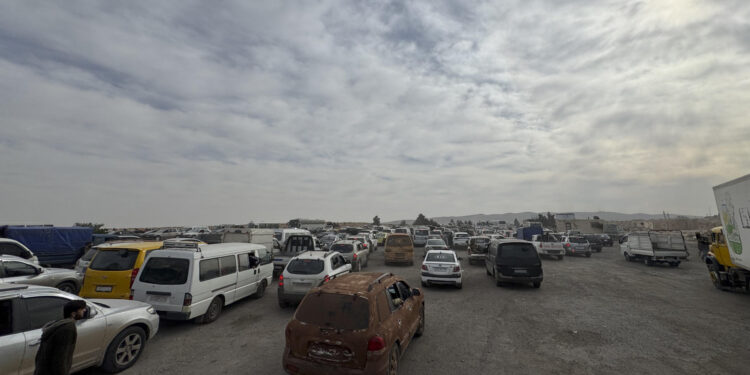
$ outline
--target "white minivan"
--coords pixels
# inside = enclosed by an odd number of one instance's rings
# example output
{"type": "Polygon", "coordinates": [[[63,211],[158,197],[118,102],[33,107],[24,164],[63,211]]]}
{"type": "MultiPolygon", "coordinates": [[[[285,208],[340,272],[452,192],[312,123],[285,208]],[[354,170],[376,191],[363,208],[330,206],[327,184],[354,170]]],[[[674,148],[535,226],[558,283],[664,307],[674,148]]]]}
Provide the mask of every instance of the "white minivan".
{"type": "Polygon", "coordinates": [[[196,318],[196,323],[209,323],[217,319],[224,306],[251,295],[259,298],[263,296],[267,287],[272,281],[273,265],[270,252],[262,245],[247,243],[228,243],[214,244],[182,243],[151,254],[142,267],[132,285],[131,295],[133,299],[151,304],[163,319],[188,320],[196,318]]]}

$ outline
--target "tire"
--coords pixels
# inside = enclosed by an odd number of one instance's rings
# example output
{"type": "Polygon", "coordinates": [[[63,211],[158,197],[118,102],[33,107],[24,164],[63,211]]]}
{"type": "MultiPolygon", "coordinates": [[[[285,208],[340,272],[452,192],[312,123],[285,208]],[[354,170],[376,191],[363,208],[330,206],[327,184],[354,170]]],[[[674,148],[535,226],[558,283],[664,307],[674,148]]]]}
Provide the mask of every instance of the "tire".
{"type": "Polygon", "coordinates": [[[78,293],[78,289],[74,283],[68,281],[60,283],[56,287],[56,288],[64,292],[70,293],[72,294],[76,294],[78,293]]]}
{"type": "Polygon", "coordinates": [[[557,259],[561,261],[565,258],[564,257],[563,255],[559,255],[558,257],[557,255],[557,259]]]}
{"type": "Polygon", "coordinates": [[[497,277],[497,276],[493,274],[493,276],[495,279],[496,286],[499,287],[503,286],[505,284],[498,278],[497,277]]]}
{"type": "Polygon", "coordinates": [[[417,329],[414,335],[414,336],[418,337],[422,336],[424,332],[425,322],[425,316],[424,305],[420,311],[420,321],[417,329]]]}
{"type": "Polygon", "coordinates": [[[458,289],[462,289],[462,283],[459,283],[454,286],[458,289]]]}
{"type": "Polygon", "coordinates": [[[719,274],[716,270],[710,270],[709,273],[712,283],[716,289],[722,290],[723,288],[721,280],[719,274]]]}
{"type": "Polygon", "coordinates": [[[207,324],[212,322],[216,320],[220,316],[223,306],[221,298],[215,297],[211,302],[206,313],[205,313],[200,322],[202,324],[207,324]]]}
{"type": "Polygon", "coordinates": [[[648,258],[644,258],[644,264],[646,264],[648,266],[652,266],[653,264],[653,262],[648,258]]]}
{"type": "Polygon", "coordinates": [[[421,285],[426,288],[428,287],[428,285],[425,281],[421,281],[421,285]]]}
{"type": "Polygon", "coordinates": [[[533,282],[533,287],[538,289],[538,287],[539,289],[541,285],[541,281],[536,281],[538,282],[533,282]]]}
{"type": "Polygon", "coordinates": [[[267,283],[265,279],[263,279],[257,289],[253,296],[253,298],[258,299],[262,298],[265,294],[266,286],[267,288],[267,283]]]}
{"type": "Polygon", "coordinates": [[[632,259],[629,254],[625,252],[624,254],[623,252],[624,257],[627,262],[631,262],[632,260],[632,259]]]}
{"type": "Polygon", "coordinates": [[[591,252],[588,252],[584,255],[588,258],[589,257],[591,257],[592,253],[591,252]]]}
{"type": "Polygon", "coordinates": [[[394,344],[390,352],[389,356],[387,372],[388,375],[396,375],[398,371],[398,365],[400,354],[399,356],[399,351],[398,344],[394,344]]]}
{"type": "Polygon", "coordinates": [[[279,307],[283,309],[287,308],[290,306],[289,302],[284,299],[280,294],[277,294],[277,298],[279,307]]]}
{"type": "Polygon", "coordinates": [[[146,341],[146,332],[141,328],[136,326],[132,326],[125,329],[116,336],[108,346],[101,368],[108,373],[113,373],[122,371],[132,366],[137,360],[145,347],[146,341]]]}

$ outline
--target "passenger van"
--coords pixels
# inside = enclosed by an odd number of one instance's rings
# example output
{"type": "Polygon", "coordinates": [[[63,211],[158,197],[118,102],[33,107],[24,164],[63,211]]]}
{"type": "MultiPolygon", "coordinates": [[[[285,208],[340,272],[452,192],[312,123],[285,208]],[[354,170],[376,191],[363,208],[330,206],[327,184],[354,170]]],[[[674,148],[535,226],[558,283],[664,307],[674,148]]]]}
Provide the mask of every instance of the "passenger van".
{"type": "Polygon", "coordinates": [[[539,288],[543,280],[543,273],[541,260],[533,243],[522,240],[493,240],[490,245],[485,258],[486,273],[493,277],[497,286],[501,286],[505,283],[529,283],[533,284],[534,288],[539,288]]]}
{"type": "Polygon", "coordinates": [[[99,245],[86,270],[82,288],[79,293],[80,297],[89,298],[129,299],[131,287],[135,278],[148,255],[155,250],[162,248],[163,242],[159,241],[149,242],[124,242],[99,245]]]}
{"type": "Polygon", "coordinates": [[[394,233],[387,236],[385,243],[384,257],[386,266],[391,263],[408,263],[409,265],[413,265],[413,261],[414,245],[409,235],[405,234],[398,234],[394,233]]]}
{"type": "Polygon", "coordinates": [[[132,286],[133,299],[151,304],[163,319],[188,320],[196,318],[196,323],[209,323],[217,319],[224,306],[251,295],[259,298],[263,296],[266,288],[272,281],[273,266],[270,252],[262,245],[247,243],[201,244],[185,242],[163,250],[150,256],[132,286]]]}

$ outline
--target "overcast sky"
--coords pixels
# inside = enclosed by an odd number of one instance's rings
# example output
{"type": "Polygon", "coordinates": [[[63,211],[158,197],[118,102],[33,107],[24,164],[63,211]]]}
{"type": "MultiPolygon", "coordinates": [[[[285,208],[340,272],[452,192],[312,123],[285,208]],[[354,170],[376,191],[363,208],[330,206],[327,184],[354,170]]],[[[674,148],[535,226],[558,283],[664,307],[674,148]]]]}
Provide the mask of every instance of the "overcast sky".
{"type": "Polygon", "coordinates": [[[377,213],[383,220],[482,213],[593,210],[704,215],[716,211],[711,186],[750,173],[750,6],[747,1],[419,1],[399,2],[361,1],[246,1],[180,2],[5,1],[0,7],[0,223],[49,223],[69,225],[77,221],[96,221],[112,226],[180,225],[282,221],[296,217],[368,221],[377,213]]]}

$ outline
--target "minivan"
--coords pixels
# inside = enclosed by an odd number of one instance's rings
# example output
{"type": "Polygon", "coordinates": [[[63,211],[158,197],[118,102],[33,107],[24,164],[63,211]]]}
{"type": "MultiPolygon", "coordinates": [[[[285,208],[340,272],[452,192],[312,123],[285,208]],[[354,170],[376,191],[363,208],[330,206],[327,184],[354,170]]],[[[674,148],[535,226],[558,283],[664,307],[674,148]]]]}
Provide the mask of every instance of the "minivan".
{"type": "Polygon", "coordinates": [[[393,263],[406,263],[413,266],[413,260],[414,246],[410,236],[405,234],[391,234],[386,238],[384,254],[385,262],[386,265],[393,263]]]}
{"type": "Polygon", "coordinates": [[[186,242],[164,250],[150,256],[132,286],[133,299],[151,304],[162,318],[176,320],[188,320],[196,318],[196,323],[209,323],[216,320],[224,307],[238,300],[252,295],[258,298],[263,296],[266,288],[272,281],[273,266],[270,252],[262,245],[247,243],[202,244],[186,242]]]}
{"type": "Polygon", "coordinates": [[[534,245],[530,242],[522,240],[496,240],[491,242],[485,259],[486,273],[494,278],[497,286],[501,286],[505,283],[532,283],[535,288],[539,288],[543,280],[543,274],[541,260],[534,245]]]}
{"type": "Polygon", "coordinates": [[[79,296],[87,298],[129,299],[131,287],[135,278],[148,255],[152,252],[161,248],[163,244],[160,240],[149,242],[127,242],[99,245],[85,272],[84,281],[79,296]]]}

